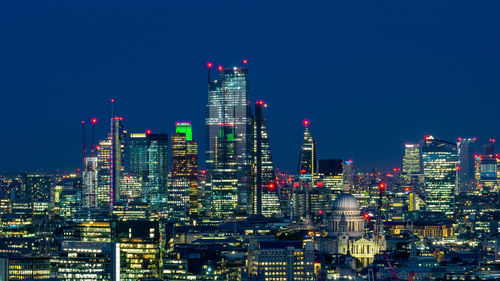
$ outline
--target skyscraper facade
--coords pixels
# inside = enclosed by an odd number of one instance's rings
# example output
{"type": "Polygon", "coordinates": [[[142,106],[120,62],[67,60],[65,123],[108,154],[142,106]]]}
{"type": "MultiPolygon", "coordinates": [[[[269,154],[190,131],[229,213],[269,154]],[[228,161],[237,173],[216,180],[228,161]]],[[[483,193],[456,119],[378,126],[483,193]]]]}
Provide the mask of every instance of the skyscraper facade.
{"type": "Polygon", "coordinates": [[[215,218],[222,219],[230,217],[234,214],[238,204],[238,195],[237,160],[235,143],[235,128],[231,125],[227,124],[219,128],[219,135],[215,139],[216,148],[215,151],[215,159],[212,171],[211,180],[211,191],[212,195],[211,206],[211,215],[215,218]]]}
{"type": "Polygon", "coordinates": [[[234,130],[235,154],[235,158],[237,162],[237,169],[236,178],[238,181],[238,205],[240,210],[244,210],[248,208],[249,200],[248,196],[251,185],[251,164],[252,160],[251,151],[252,141],[251,137],[252,133],[252,117],[250,105],[249,85],[247,76],[248,72],[247,68],[238,67],[221,69],[220,69],[219,80],[213,81],[209,81],[207,113],[206,123],[207,127],[207,146],[206,166],[210,176],[215,168],[217,141],[219,137],[221,126],[232,125],[234,130]]]}
{"type": "Polygon", "coordinates": [[[403,175],[409,175],[420,174],[421,172],[422,166],[422,162],[420,152],[420,145],[418,144],[405,144],[405,149],[403,159],[403,172],[402,170],[403,175]]]}
{"type": "Polygon", "coordinates": [[[305,129],[302,142],[299,159],[298,174],[299,172],[299,186],[294,191],[293,201],[294,209],[294,216],[298,218],[304,218],[302,219],[310,218],[311,212],[311,191],[314,185],[314,176],[317,170],[316,144],[309,130],[309,121],[305,119],[304,123],[305,129]]]}
{"type": "Polygon", "coordinates": [[[97,164],[98,168],[97,175],[98,180],[97,185],[97,198],[98,206],[103,207],[109,208],[110,204],[110,196],[111,166],[111,151],[112,143],[110,139],[100,141],[97,147],[97,164]]]}
{"type": "Polygon", "coordinates": [[[476,183],[475,182],[475,161],[474,157],[475,147],[475,142],[476,138],[459,138],[457,145],[458,147],[459,159],[458,182],[458,186],[457,193],[471,193],[474,191],[476,183]]]}
{"type": "Polygon", "coordinates": [[[421,147],[424,173],[425,179],[425,199],[427,210],[433,212],[442,212],[448,216],[452,216],[454,212],[454,205],[458,160],[458,153],[457,144],[436,139],[432,136],[426,136],[422,143],[421,147]]]}
{"type": "Polygon", "coordinates": [[[84,168],[82,173],[83,181],[83,207],[88,208],[94,208],[98,206],[98,157],[96,156],[85,156],[84,168]]]}
{"type": "Polygon", "coordinates": [[[112,211],[115,202],[120,200],[120,179],[122,178],[122,174],[124,170],[124,164],[126,160],[126,145],[127,133],[124,129],[123,122],[123,118],[115,116],[111,120],[111,130],[110,134],[111,138],[110,165],[110,207],[112,211]]]}
{"type": "Polygon", "coordinates": [[[176,125],[176,133],[172,135],[171,145],[172,155],[172,176],[171,185],[169,188],[169,208],[176,217],[180,219],[186,219],[187,217],[196,218],[198,215],[198,174],[198,143],[192,140],[192,131],[191,124],[187,122],[183,123],[178,122],[176,125]]]}
{"type": "Polygon", "coordinates": [[[169,139],[167,134],[159,133],[154,134],[148,134],[149,145],[148,148],[148,182],[143,194],[148,202],[155,208],[160,206],[162,202],[166,202],[169,167],[169,139]]]}
{"type": "Polygon", "coordinates": [[[271,216],[279,213],[280,209],[277,184],[275,179],[274,168],[267,129],[263,111],[264,105],[263,101],[257,101],[255,104],[255,112],[253,138],[253,162],[252,169],[253,180],[251,197],[252,205],[252,213],[260,215],[271,216]]]}

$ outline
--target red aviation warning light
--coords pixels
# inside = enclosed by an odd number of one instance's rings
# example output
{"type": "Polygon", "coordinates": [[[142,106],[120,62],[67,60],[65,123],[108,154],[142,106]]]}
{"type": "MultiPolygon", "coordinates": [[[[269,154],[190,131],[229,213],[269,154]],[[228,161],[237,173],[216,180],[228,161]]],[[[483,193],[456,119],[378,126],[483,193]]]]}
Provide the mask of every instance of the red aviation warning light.
{"type": "Polygon", "coordinates": [[[243,64],[247,64],[248,62],[248,60],[247,59],[243,59],[242,62],[243,64]]]}
{"type": "Polygon", "coordinates": [[[269,186],[269,190],[273,191],[275,188],[276,187],[274,183],[269,183],[268,188],[269,186]]]}
{"type": "Polygon", "coordinates": [[[115,101],[115,99],[113,98],[111,98],[111,103],[114,103],[115,101]]]}
{"type": "Polygon", "coordinates": [[[475,137],[473,137],[473,141],[476,141],[478,139],[475,137]]]}
{"type": "Polygon", "coordinates": [[[303,121],[304,126],[307,127],[309,126],[310,122],[310,121],[306,119],[306,120],[303,121]]]}
{"type": "Polygon", "coordinates": [[[85,124],[85,120],[84,122],[82,119],[81,124],[85,124]]]}
{"type": "Polygon", "coordinates": [[[384,191],[386,187],[386,184],[382,182],[380,183],[379,184],[379,189],[380,191],[384,191]]]}
{"type": "Polygon", "coordinates": [[[222,71],[223,70],[223,66],[221,65],[219,65],[218,68],[219,71],[222,71]]]}
{"type": "Polygon", "coordinates": [[[97,118],[92,118],[91,121],[94,125],[95,124],[97,123],[97,118]]]}
{"type": "Polygon", "coordinates": [[[207,68],[211,69],[213,67],[213,63],[211,62],[207,62],[206,67],[207,65],[207,68]]]}
{"type": "Polygon", "coordinates": [[[147,135],[150,135],[151,133],[151,129],[147,129],[146,132],[147,135]]]}
{"type": "Polygon", "coordinates": [[[323,215],[324,212],[321,208],[319,211],[318,209],[318,213],[319,215],[323,215]]]}
{"type": "Polygon", "coordinates": [[[463,139],[460,137],[458,137],[458,141],[461,141],[463,139]]]}

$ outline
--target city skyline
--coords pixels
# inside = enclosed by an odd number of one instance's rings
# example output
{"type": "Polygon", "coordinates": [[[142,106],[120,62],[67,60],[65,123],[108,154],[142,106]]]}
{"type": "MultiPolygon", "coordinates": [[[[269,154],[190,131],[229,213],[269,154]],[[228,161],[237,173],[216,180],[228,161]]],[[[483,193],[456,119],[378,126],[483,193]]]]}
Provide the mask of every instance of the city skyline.
{"type": "MultiPolygon", "coordinates": [[[[175,121],[191,121],[201,149],[205,150],[203,110],[206,104],[206,61],[230,67],[247,58],[252,101],[263,99],[269,106],[267,120],[275,167],[294,171],[301,139],[303,119],[311,120],[311,130],[318,142],[318,158],[353,159],[356,167],[366,170],[373,168],[390,169],[399,165],[405,142],[415,142],[430,134],[453,142],[458,137],[476,136],[481,141],[500,137],[492,128],[499,116],[495,109],[473,114],[480,101],[499,102],[499,42],[496,32],[499,26],[491,9],[456,4],[452,8],[438,2],[431,8],[398,3],[388,10],[371,2],[359,7],[352,4],[328,4],[318,17],[307,16],[295,22],[298,7],[291,5],[286,15],[276,13],[279,5],[272,4],[267,12],[260,12],[255,6],[242,4],[228,5],[217,11],[208,4],[201,4],[207,13],[196,11],[183,19],[171,11],[188,9],[184,4],[161,5],[151,14],[153,4],[140,7],[125,3],[116,13],[109,13],[115,6],[103,4],[99,12],[71,5],[51,7],[35,4],[20,14],[3,12],[2,23],[15,27],[4,31],[5,43],[0,49],[5,54],[1,70],[3,82],[0,86],[7,107],[0,113],[2,131],[13,136],[0,140],[0,153],[10,161],[0,164],[0,172],[15,172],[40,169],[79,169],[81,140],[79,121],[98,117],[96,135],[102,138],[107,134],[110,110],[109,98],[117,99],[115,111],[123,115],[130,132],[142,132],[149,127],[155,132],[173,133],[175,121]],[[231,28],[225,39],[241,47],[230,49],[211,36],[202,22],[215,20],[216,14],[241,16],[249,20],[231,28]],[[269,42],[273,47],[267,49],[255,42],[269,42]],[[279,27],[265,28],[276,21],[282,22],[279,27]],[[45,149],[54,145],[57,138],[57,152],[45,149]],[[253,14],[262,15],[262,22],[255,21],[253,14]],[[184,24],[177,30],[172,29],[178,22],[184,24]],[[462,21],[465,16],[471,21],[462,21]]],[[[16,3],[8,3],[13,10],[22,9],[16,3]]],[[[200,163],[204,163],[205,155],[200,155],[200,163]]]]}

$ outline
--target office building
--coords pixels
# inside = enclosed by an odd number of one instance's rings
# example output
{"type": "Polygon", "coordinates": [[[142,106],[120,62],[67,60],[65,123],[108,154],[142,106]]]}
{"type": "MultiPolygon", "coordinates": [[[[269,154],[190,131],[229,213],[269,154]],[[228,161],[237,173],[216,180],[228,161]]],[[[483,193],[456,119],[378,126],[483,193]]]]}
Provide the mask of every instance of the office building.
{"type": "Polygon", "coordinates": [[[219,128],[219,134],[215,139],[216,148],[215,150],[213,168],[211,171],[211,216],[214,218],[223,219],[233,216],[238,205],[238,190],[237,165],[235,143],[235,127],[231,124],[225,124],[219,128]]]}
{"type": "Polygon", "coordinates": [[[251,164],[252,160],[251,151],[252,141],[251,137],[252,133],[252,117],[250,105],[250,99],[248,77],[248,69],[240,67],[228,68],[224,68],[220,67],[219,79],[214,81],[209,81],[206,126],[207,124],[207,141],[208,145],[207,149],[206,162],[207,170],[211,175],[216,168],[217,148],[217,139],[220,139],[220,127],[229,124],[233,125],[235,148],[235,158],[237,165],[238,195],[237,202],[240,210],[246,210],[249,203],[249,194],[251,187],[251,164]]]}
{"type": "Polygon", "coordinates": [[[116,281],[120,280],[120,249],[119,244],[106,242],[90,242],[68,241],[63,241],[58,256],[52,259],[52,263],[54,264],[57,278],[61,280],[74,281],[80,280],[91,281],[116,281]]]}
{"type": "Polygon", "coordinates": [[[120,180],[125,169],[126,157],[127,153],[126,150],[127,132],[124,128],[123,123],[123,118],[115,116],[111,120],[111,127],[110,138],[111,142],[110,155],[110,209],[113,210],[114,203],[120,200],[121,195],[120,187],[121,183],[120,180]]]}
{"type": "Polygon", "coordinates": [[[290,240],[286,241],[266,240],[254,240],[249,243],[247,269],[249,277],[257,278],[261,278],[260,280],[270,281],[281,280],[317,280],[313,270],[314,256],[314,247],[311,242],[306,242],[303,246],[301,241],[296,241],[290,240]]]}
{"type": "Polygon", "coordinates": [[[458,149],[459,159],[458,182],[458,186],[457,193],[473,193],[476,185],[475,176],[475,159],[474,161],[475,144],[476,138],[459,138],[457,143],[458,149]]]}
{"type": "Polygon", "coordinates": [[[189,122],[182,123],[178,122],[176,125],[176,132],[172,137],[171,143],[172,157],[172,177],[168,196],[170,216],[185,220],[188,216],[194,219],[198,216],[198,143],[192,140],[192,128],[189,122]]]}
{"type": "Polygon", "coordinates": [[[83,183],[83,198],[82,202],[84,208],[94,208],[99,206],[98,203],[98,156],[86,156],[85,159],[85,165],[82,173],[83,183]]]}
{"type": "Polygon", "coordinates": [[[98,179],[97,186],[97,198],[98,206],[105,208],[110,209],[111,195],[110,182],[111,184],[111,157],[112,143],[110,139],[108,139],[99,141],[97,148],[98,169],[97,174],[98,179]]]}
{"type": "Polygon", "coordinates": [[[271,216],[280,213],[280,204],[278,196],[278,188],[276,182],[268,134],[263,110],[265,106],[263,101],[257,101],[255,104],[255,112],[253,138],[253,159],[252,170],[253,180],[251,197],[252,199],[252,213],[255,214],[267,216],[271,216]]]}
{"type": "Polygon", "coordinates": [[[427,211],[444,213],[448,216],[452,216],[454,212],[454,200],[456,185],[456,181],[458,161],[458,154],[457,145],[454,143],[436,139],[432,136],[426,136],[422,143],[421,148],[425,181],[425,199],[427,211]]]}

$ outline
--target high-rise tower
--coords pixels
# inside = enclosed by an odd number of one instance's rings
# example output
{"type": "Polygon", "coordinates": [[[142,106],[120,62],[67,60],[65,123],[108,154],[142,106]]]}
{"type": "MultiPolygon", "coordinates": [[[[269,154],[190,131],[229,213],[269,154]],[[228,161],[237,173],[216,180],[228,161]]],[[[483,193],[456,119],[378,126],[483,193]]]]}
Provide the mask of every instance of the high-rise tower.
{"type": "Polygon", "coordinates": [[[211,179],[211,191],[212,195],[211,210],[212,217],[222,219],[230,217],[233,215],[238,204],[238,192],[237,163],[235,141],[235,128],[230,123],[219,127],[219,135],[215,139],[215,143],[216,147],[214,157],[211,179]]]}
{"type": "Polygon", "coordinates": [[[459,138],[457,143],[458,149],[459,159],[458,182],[458,186],[457,193],[472,193],[475,188],[475,160],[474,156],[475,148],[475,144],[476,138],[459,138]]]}
{"type": "Polygon", "coordinates": [[[456,144],[449,142],[435,139],[433,136],[426,136],[422,143],[421,148],[425,181],[425,198],[427,210],[433,212],[442,212],[448,216],[452,216],[454,212],[454,198],[456,186],[456,180],[458,161],[458,152],[456,144]]]}
{"type": "Polygon", "coordinates": [[[298,170],[299,174],[299,185],[298,189],[294,190],[294,216],[303,218],[308,220],[311,216],[311,190],[314,185],[314,176],[317,170],[316,144],[309,130],[309,121],[305,119],[304,123],[305,129],[300,153],[298,170]]]}
{"type": "Polygon", "coordinates": [[[120,200],[120,179],[122,178],[122,174],[124,170],[124,164],[126,160],[126,145],[127,133],[124,129],[123,122],[123,117],[114,116],[111,120],[111,129],[110,134],[111,140],[110,163],[110,207],[113,211],[114,203],[120,200]]]}
{"type": "Polygon", "coordinates": [[[252,199],[252,213],[260,215],[270,216],[279,213],[280,209],[277,186],[275,177],[269,140],[263,109],[265,105],[263,101],[256,101],[255,106],[254,131],[253,136],[253,181],[251,197],[252,199]]]}
{"type": "Polygon", "coordinates": [[[187,215],[193,219],[198,217],[198,143],[192,140],[192,130],[191,123],[187,122],[182,123],[176,122],[176,132],[172,137],[171,143],[172,157],[172,183],[169,189],[169,202],[174,213],[173,215],[181,219],[187,218],[187,215]]]}
{"type": "Polygon", "coordinates": [[[219,80],[209,81],[206,125],[208,142],[206,161],[207,170],[211,176],[215,167],[217,144],[217,140],[220,134],[220,128],[230,124],[234,131],[235,157],[237,164],[237,168],[236,178],[238,182],[238,206],[240,210],[244,210],[248,207],[249,201],[248,195],[251,184],[251,164],[252,160],[251,151],[252,141],[251,137],[252,133],[252,116],[250,106],[249,84],[247,75],[249,70],[243,67],[223,68],[219,65],[219,80]]]}

